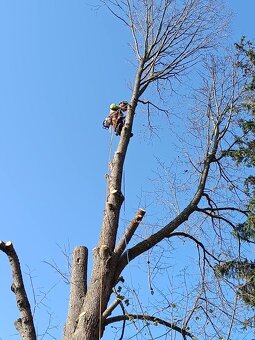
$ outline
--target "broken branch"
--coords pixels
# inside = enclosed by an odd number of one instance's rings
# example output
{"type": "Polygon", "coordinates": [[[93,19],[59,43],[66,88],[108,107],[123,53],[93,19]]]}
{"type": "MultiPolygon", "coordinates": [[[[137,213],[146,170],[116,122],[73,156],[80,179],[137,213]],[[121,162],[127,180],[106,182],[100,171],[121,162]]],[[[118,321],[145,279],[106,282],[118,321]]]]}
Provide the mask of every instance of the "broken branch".
{"type": "Polygon", "coordinates": [[[15,326],[20,335],[23,340],[36,340],[36,334],[32,315],[29,301],[26,292],[23,281],[20,265],[19,259],[11,241],[4,242],[0,240],[0,250],[4,252],[8,257],[11,266],[13,282],[11,288],[12,292],[15,294],[16,298],[17,305],[20,312],[21,318],[15,321],[15,326]]]}
{"type": "Polygon", "coordinates": [[[120,240],[114,251],[116,255],[120,256],[122,254],[135,232],[142,220],[146,212],[146,211],[140,208],[139,208],[137,213],[136,215],[130,223],[127,228],[124,234],[120,240]]]}

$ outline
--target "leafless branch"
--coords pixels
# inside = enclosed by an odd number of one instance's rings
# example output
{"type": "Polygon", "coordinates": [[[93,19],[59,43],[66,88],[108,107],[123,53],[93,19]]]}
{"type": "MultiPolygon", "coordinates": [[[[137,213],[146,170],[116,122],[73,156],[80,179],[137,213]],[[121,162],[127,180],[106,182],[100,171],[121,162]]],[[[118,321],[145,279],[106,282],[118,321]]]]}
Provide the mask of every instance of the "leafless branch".
{"type": "Polygon", "coordinates": [[[184,329],[183,329],[175,324],[176,323],[171,323],[161,319],[154,316],[147,315],[143,314],[129,314],[127,315],[121,315],[113,317],[106,319],[105,323],[106,325],[124,320],[131,321],[136,320],[140,320],[152,322],[156,325],[159,324],[167,327],[181,334],[184,338],[184,340],[186,336],[192,338],[193,336],[191,333],[184,329]]]}
{"type": "Polygon", "coordinates": [[[49,266],[54,269],[54,271],[60,275],[65,283],[67,284],[71,283],[70,282],[68,274],[62,271],[54,260],[51,261],[53,262],[51,262],[44,260],[43,263],[47,264],[49,266]]]}
{"type": "Polygon", "coordinates": [[[241,213],[247,216],[248,214],[248,210],[244,210],[239,208],[233,207],[214,207],[216,208],[210,207],[207,207],[203,208],[197,208],[197,211],[206,211],[217,212],[224,211],[222,212],[227,211],[234,211],[240,213],[241,213]]]}
{"type": "Polygon", "coordinates": [[[139,99],[138,102],[143,104],[146,105],[147,105],[148,109],[149,112],[149,107],[151,106],[155,108],[159,111],[164,112],[162,113],[168,114],[169,112],[168,110],[164,109],[161,108],[156,105],[150,101],[146,100],[148,101],[145,101],[141,99],[139,99]]]}
{"type": "Polygon", "coordinates": [[[195,237],[191,235],[184,232],[175,232],[171,234],[170,237],[178,236],[188,238],[193,241],[200,247],[202,248],[203,252],[210,256],[212,258],[217,262],[220,262],[220,260],[207,250],[203,243],[195,238],[195,237]]]}
{"type": "Polygon", "coordinates": [[[153,234],[130,249],[129,249],[121,256],[116,274],[116,279],[122,271],[127,264],[127,263],[146,251],[152,248],[156,244],[165,238],[167,238],[183,223],[187,220],[191,214],[195,211],[200,200],[203,195],[206,182],[209,171],[210,165],[214,158],[214,154],[215,154],[217,150],[216,144],[213,149],[211,154],[207,155],[206,159],[204,163],[204,168],[201,174],[199,182],[197,191],[193,197],[188,205],[182,210],[178,216],[157,232],[153,234]]]}

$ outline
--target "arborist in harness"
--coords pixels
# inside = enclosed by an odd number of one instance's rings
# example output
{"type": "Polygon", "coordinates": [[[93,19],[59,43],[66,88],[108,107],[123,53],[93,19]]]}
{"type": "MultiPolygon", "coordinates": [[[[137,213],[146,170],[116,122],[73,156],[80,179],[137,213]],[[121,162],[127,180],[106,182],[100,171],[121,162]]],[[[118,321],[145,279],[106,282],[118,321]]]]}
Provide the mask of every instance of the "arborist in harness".
{"type": "Polygon", "coordinates": [[[103,122],[103,127],[108,129],[112,124],[114,131],[117,136],[120,135],[125,122],[125,119],[124,112],[126,112],[128,107],[128,102],[124,101],[121,101],[118,105],[114,103],[110,105],[110,112],[103,122]]]}

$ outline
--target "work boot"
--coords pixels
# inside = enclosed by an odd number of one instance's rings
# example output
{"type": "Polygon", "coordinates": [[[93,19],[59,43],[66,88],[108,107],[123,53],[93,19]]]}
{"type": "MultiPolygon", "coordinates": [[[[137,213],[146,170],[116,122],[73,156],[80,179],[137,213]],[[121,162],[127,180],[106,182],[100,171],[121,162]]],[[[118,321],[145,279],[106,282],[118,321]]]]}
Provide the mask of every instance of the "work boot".
{"type": "Polygon", "coordinates": [[[116,127],[115,132],[116,132],[116,136],[120,135],[121,133],[121,131],[123,126],[120,122],[116,127]]]}

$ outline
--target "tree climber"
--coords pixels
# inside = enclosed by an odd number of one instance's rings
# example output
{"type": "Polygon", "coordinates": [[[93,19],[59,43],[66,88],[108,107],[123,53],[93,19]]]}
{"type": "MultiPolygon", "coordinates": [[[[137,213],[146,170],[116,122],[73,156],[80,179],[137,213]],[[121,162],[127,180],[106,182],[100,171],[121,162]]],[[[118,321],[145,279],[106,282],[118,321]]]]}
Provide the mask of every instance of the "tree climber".
{"type": "Polygon", "coordinates": [[[105,128],[109,128],[112,124],[115,133],[117,136],[120,135],[125,122],[125,117],[123,112],[126,112],[128,107],[128,102],[124,101],[121,101],[118,105],[114,103],[110,105],[110,112],[108,118],[107,116],[103,122],[103,127],[105,128]]]}

